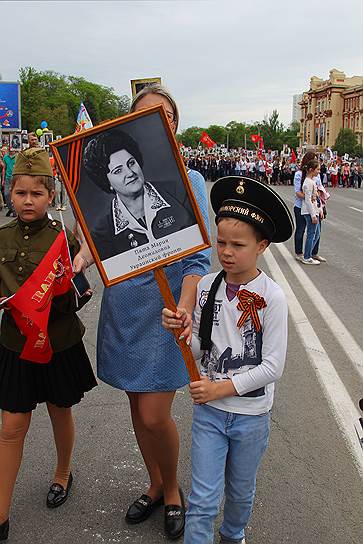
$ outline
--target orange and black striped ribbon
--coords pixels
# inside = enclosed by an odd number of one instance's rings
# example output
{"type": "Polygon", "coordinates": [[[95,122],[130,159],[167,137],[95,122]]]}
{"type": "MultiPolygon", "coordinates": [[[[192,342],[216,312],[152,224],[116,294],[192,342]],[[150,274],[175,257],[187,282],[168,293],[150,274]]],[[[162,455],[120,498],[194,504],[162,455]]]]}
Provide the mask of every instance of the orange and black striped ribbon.
{"type": "Polygon", "coordinates": [[[69,182],[74,193],[77,193],[79,187],[80,179],[80,172],[82,156],[82,140],[80,139],[75,141],[70,144],[68,149],[66,169],[69,182]]]}
{"type": "Polygon", "coordinates": [[[237,309],[243,312],[241,316],[238,321],[237,326],[239,328],[243,325],[248,318],[251,317],[253,323],[257,333],[261,330],[261,325],[260,320],[258,314],[258,310],[266,307],[267,305],[264,299],[257,294],[244,289],[237,292],[237,296],[239,300],[237,307],[237,309]]]}

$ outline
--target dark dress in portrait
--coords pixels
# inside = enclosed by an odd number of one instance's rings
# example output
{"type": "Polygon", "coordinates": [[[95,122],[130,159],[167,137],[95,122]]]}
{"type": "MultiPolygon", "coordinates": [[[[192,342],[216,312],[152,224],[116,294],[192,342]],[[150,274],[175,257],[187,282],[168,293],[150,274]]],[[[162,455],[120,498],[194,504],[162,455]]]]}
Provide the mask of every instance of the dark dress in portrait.
{"type": "Polygon", "coordinates": [[[194,213],[189,204],[187,206],[176,197],[165,190],[166,183],[148,183],[144,185],[145,191],[144,203],[145,207],[145,218],[141,221],[136,219],[118,199],[117,196],[112,200],[109,213],[98,222],[92,232],[92,238],[95,244],[99,256],[102,261],[119,254],[159,239],[189,227],[197,223],[194,213]]]}

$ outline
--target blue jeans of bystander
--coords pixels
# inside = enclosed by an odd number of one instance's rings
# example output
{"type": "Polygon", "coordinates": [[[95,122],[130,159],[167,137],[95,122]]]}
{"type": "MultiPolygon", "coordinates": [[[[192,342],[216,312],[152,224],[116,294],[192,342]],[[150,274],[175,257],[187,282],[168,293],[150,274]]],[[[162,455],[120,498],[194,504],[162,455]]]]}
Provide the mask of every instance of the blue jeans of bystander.
{"type": "Polygon", "coordinates": [[[313,249],[316,245],[319,240],[320,236],[320,224],[319,219],[316,225],[312,221],[310,214],[305,214],[304,216],[306,223],[306,228],[307,232],[306,237],[304,253],[304,259],[308,259],[312,257],[313,249]]]}
{"type": "Polygon", "coordinates": [[[207,405],[194,405],[192,440],[192,487],[189,499],[189,506],[186,516],[186,524],[183,544],[211,544],[214,540],[214,523],[225,491],[225,501],[223,521],[220,532],[223,541],[239,544],[244,537],[244,531],[251,514],[255,492],[257,470],[268,444],[270,424],[270,414],[254,415],[243,415],[223,411],[207,405]]]}

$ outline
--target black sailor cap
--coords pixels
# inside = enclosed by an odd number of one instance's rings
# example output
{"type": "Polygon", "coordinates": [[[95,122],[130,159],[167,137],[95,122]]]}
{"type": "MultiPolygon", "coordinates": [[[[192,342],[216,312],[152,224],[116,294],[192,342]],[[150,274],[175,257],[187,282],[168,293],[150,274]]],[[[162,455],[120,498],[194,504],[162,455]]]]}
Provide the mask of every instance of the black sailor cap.
{"type": "Polygon", "coordinates": [[[229,217],[238,219],[251,224],[258,228],[266,237],[271,242],[284,242],[290,238],[294,229],[294,223],[290,212],[287,206],[281,197],[269,186],[261,182],[246,177],[234,176],[228,176],[217,180],[212,187],[210,195],[212,207],[216,215],[216,222],[223,217],[229,217]]]}

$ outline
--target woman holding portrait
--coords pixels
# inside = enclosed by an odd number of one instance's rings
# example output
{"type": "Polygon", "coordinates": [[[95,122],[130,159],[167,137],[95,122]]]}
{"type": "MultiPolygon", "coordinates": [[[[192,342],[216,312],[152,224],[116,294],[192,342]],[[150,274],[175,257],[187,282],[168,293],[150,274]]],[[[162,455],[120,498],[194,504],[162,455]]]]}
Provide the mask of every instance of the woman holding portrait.
{"type": "MultiPolygon", "coordinates": [[[[126,522],[133,524],[143,522],[159,505],[164,504],[164,528],[168,539],[180,538],[184,530],[184,502],[177,478],[177,468],[179,452],[179,438],[176,426],[170,413],[176,390],[187,384],[189,379],[180,350],[173,338],[161,325],[161,311],[164,305],[152,271],[104,289],[98,331],[97,354],[98,377],[110,385],[127,393],[130,404],[131,416],[138,444],[150,478],[150,484],[130,506],[126,514],[126,522]]],[[[165,273],[178,306],[192,313],[195,301],[196,286],[201,276],[209,272],[210,262],[210,250],[205,250],[185,258],[167,267],[165,273]]],[[[142,89],[134,98],[131,105],[131,111],[136,111],[160,104],[164,105],[172,130],[176,132],[179,119],[178,109],[172,96],[161,85],[150,85],[142,89]]],[[[188,170],[189,179],[205,223],[208,229],[208,202],[204,177],[196,171],[188,170]]],[[[75,266],[78,271],[93,260],[87,247],[84,243],[75,261],[75,266]]]]}

